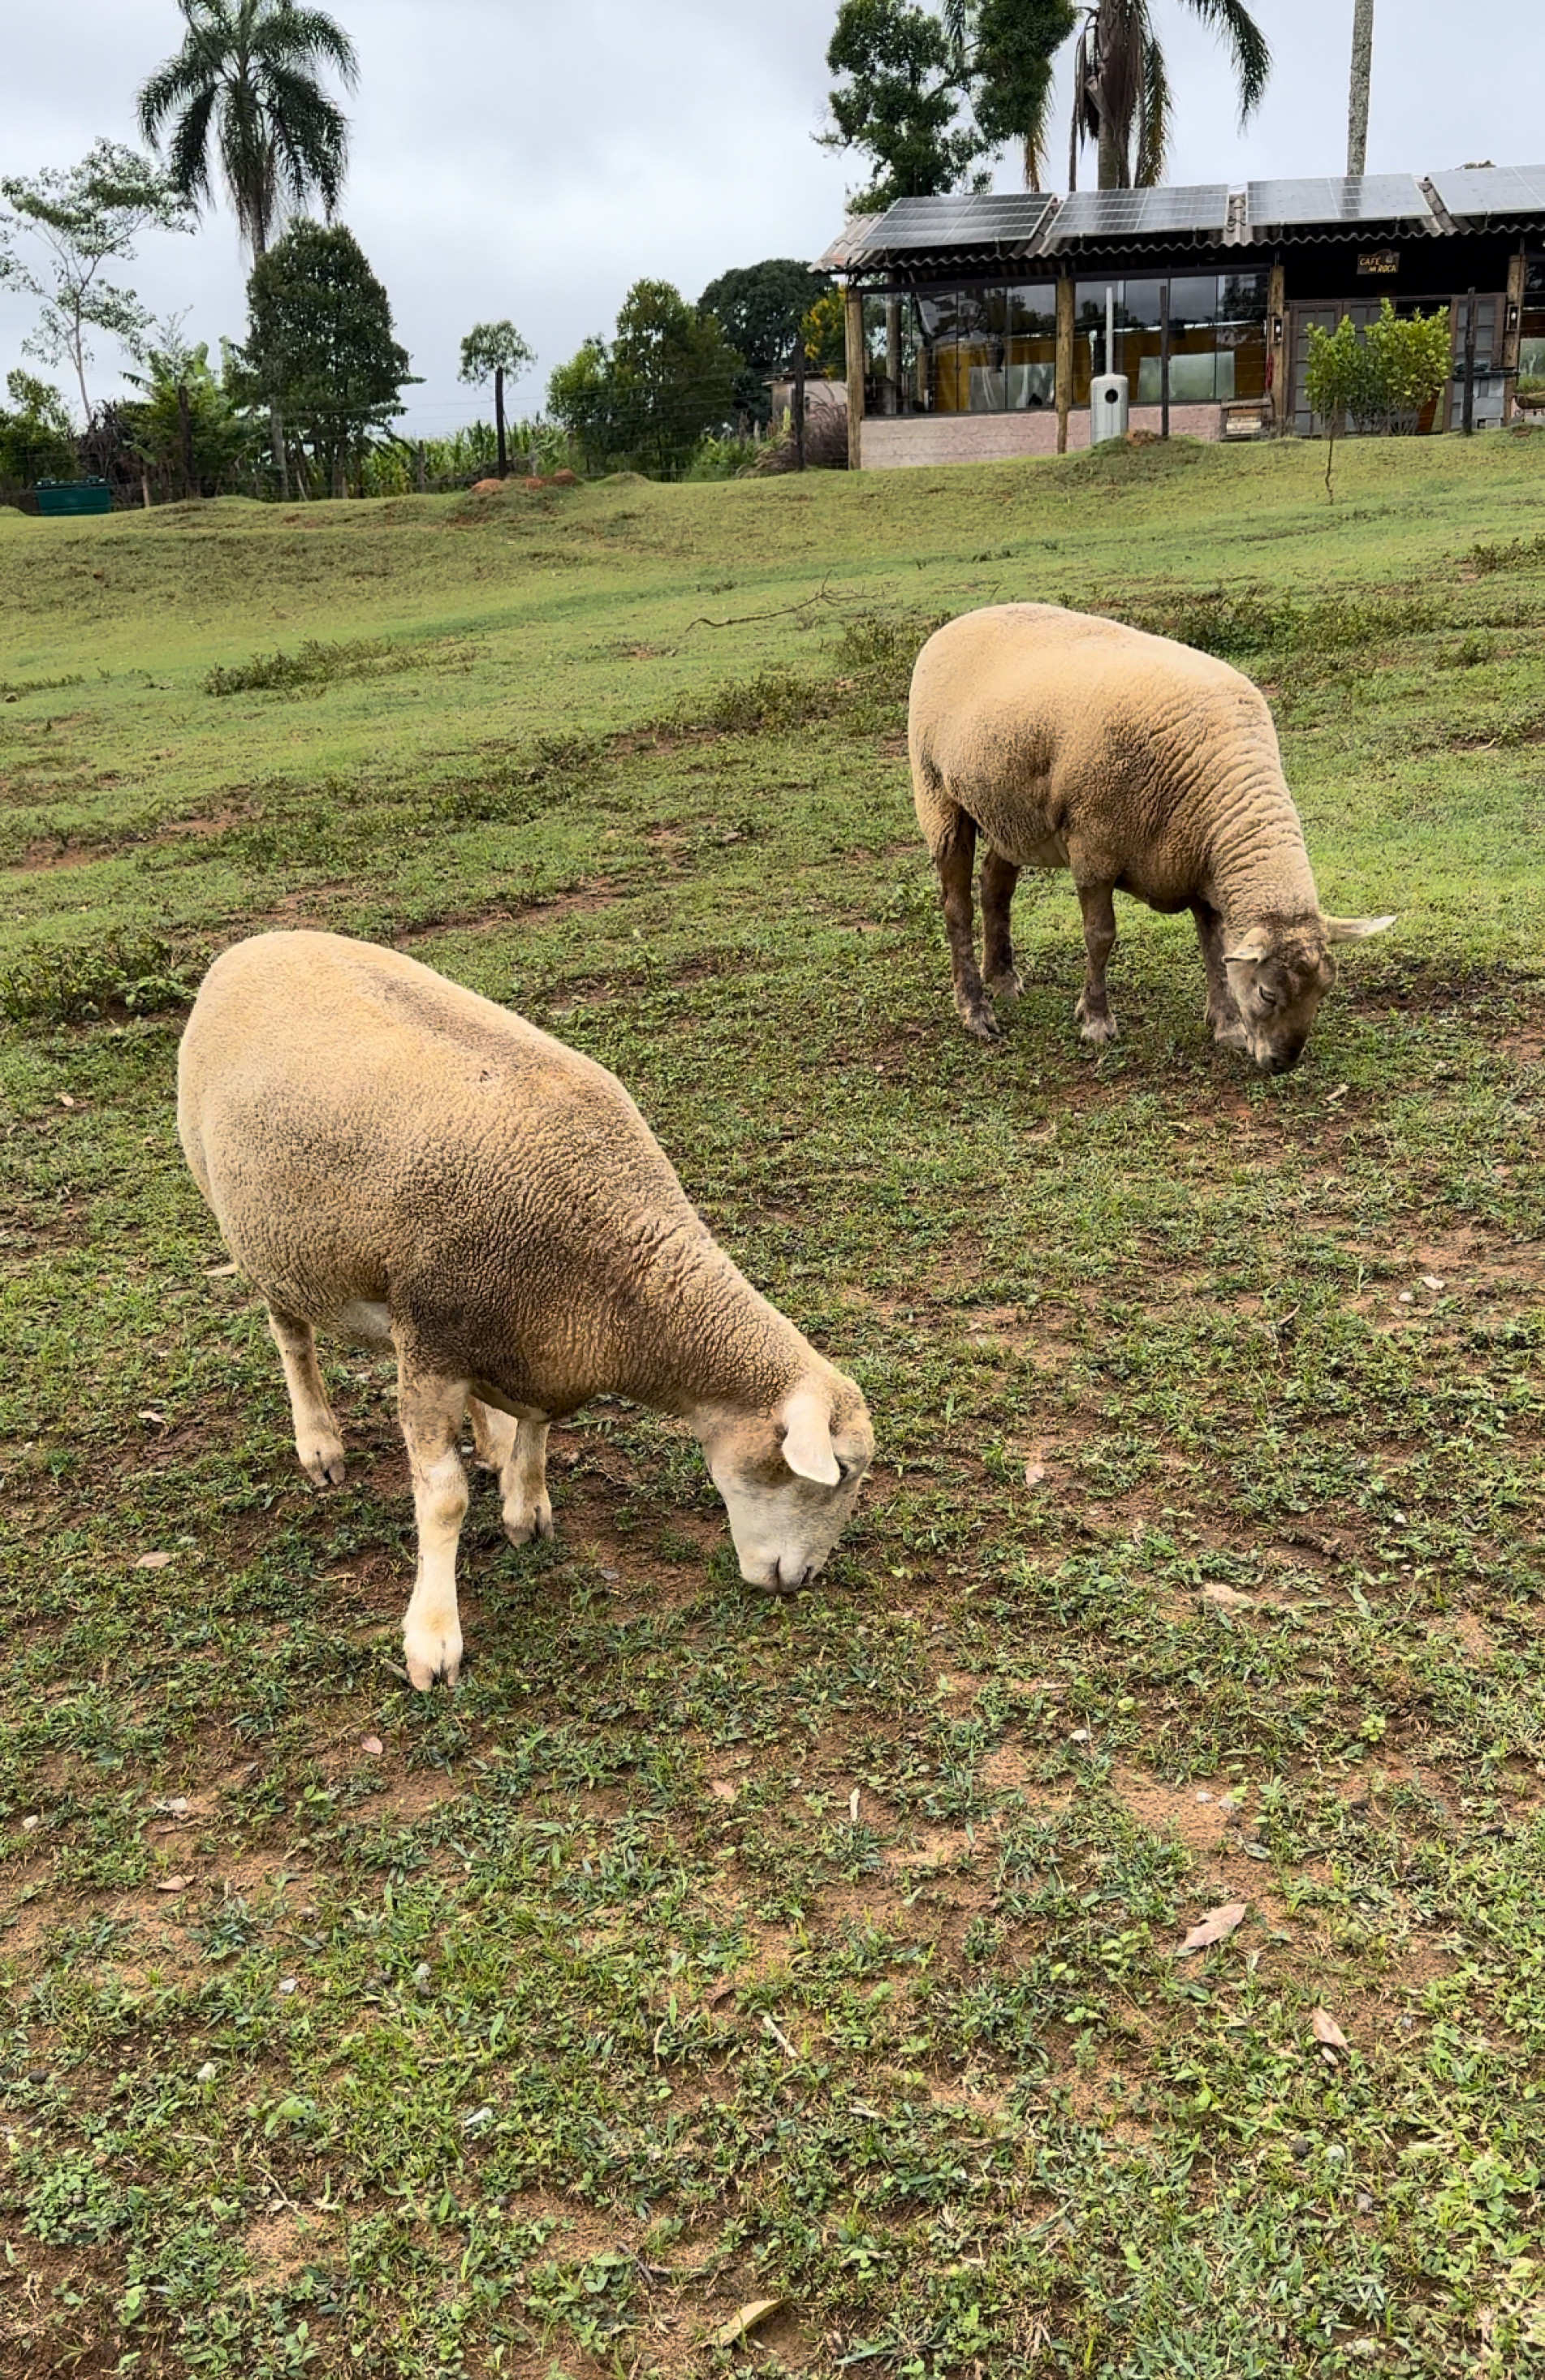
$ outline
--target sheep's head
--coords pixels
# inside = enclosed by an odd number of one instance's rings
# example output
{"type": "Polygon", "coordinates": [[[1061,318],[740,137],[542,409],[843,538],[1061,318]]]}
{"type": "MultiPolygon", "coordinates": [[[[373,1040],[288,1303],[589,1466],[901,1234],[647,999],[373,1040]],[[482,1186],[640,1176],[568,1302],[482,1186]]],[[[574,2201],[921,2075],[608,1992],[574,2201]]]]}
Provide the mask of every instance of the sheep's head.
{"type": "Polygon", "coordinates": [[[812,1580],[821,1570],[853,1511],[873,1452],[873,1433],[864,1398],[853,1382],[833,1370],[801,1381],[775,1412],[717,1417],[700,1434],[711,1474],[724,1501],[743,1579],[765,1588],[790,1592],[812,1580]]]}
{"type": "Polygon", "coordinates": [[[1394,922],[1393,917],[1355,919],[1320,916],[1285,924],[1262,923],[1238,937],[1223,953],[1229,986],[1244,1030],[1245,1043],[1257,1064],[1274,1074],[1288,1071],[1297,1063],[1322,999],[1337,978],[1331,945],[1381,932],[1394,922]]]}

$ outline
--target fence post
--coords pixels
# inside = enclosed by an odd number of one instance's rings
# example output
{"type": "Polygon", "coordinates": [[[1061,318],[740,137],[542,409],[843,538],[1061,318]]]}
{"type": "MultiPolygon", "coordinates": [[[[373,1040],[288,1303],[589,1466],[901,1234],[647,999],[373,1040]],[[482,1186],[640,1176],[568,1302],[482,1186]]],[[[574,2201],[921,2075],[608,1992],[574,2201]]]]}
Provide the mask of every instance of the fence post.
{"type": "Polygon", "coordinates": [[[1161,284],[1161,316],[1160,328],[1161,345],[1160,366],[1161,388],[1161,437],[1167,442],[1170,435],[1170,359],[1171,352],[1170,290],[1168,278],[1161,284]]]}
{"type": "Polygon", "coordinates": [[[1075,296],[1073,281],[1064,274],[1056,283],[1056,333],[1055,393],[1057,415],[1057,454],[1064,455],[1067,450],[1074,373],[1075,296]]]}
{"type": "Polygon", "coordinates": [[[427,491],[427,457],[423,442],[419,442],[415,448],[414,467],[416,492],[421,494],[427,491]]]}
{"type": "Polygon", "coordinates": [[[1464,354],[1465,381],[1462,404],[1462,430],[1466,436],[1473,434],[1474,421],[1474,374],[1477,338],[1476,289],[1472,286],[1467,293],[1464,354]]]}
{"type": "Polygon", "coordinates": [[[805,373],[806,358],[803,340],[797,335],[793,364],[793,393],[792,410],[797,469],[802,472],[805,468],[805,373]]]}

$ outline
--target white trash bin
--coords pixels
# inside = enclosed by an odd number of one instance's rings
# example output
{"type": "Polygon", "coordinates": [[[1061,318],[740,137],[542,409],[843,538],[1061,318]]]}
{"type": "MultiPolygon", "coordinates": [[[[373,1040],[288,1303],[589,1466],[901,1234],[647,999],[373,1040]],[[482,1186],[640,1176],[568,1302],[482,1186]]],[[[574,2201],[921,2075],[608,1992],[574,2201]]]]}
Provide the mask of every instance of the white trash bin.
{"type": "Polygon", "coordinates": [[[1128,377],[1124,374],[1107,374],[1093,379],[1090,392],[1090,445],[1125,437],[1128,426],[1128,377]]]}

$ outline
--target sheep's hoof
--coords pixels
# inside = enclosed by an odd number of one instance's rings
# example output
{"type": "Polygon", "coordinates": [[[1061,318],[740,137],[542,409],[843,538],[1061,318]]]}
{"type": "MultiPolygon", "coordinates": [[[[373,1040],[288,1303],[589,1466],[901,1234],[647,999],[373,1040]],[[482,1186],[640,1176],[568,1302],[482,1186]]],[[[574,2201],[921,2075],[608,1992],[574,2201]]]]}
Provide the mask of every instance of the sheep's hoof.
{"type": "Polygon", "coordinates": [[[1105,1045],[1114,1041],[1118,1037],[1118,1028],[1115,1020],[1108,1012],[1097,1014],[1089,1013],[1084,1001],[1080,999],[1076,1007],[1075,1015],[1080,1026],[1081,1038],[1097,1045],[1105,1045]]]}
{"type": "Polygon", "coordinates": [[[453,1689],[458,1682],[462,1647],[459,1629],[438,1632],[427,1629],[404,1635],[405,1663],[411,1684],[419,1692],[428,1692],[439,1679],[453,1689]]]}
{"type": "Polygon", "coordinates": [[[506,1509],[504,1514],[504,1524],[506,1536],[513,1546],[523,1546],[534,1540],[549,1539],[554,1535],[551,1501],[544,1496],[529,1509],[506,1509]]]}
{"type": "Polygon", "coordinates": [[[1014,1001],[1022,997],[1024,990],[1023,981],[1017,970],[1011,967],[988,973],[984,978],[988,990],[997,997],[1014,1001]]]}
{"type": "Polygon", "coordinates": [[[960,1003],[959,1014],[967,1031],[980,1041],[991,1044],[1002,1039],[1002,1030],[990,1006],[984,1002],[969,1004],[960,1003]]]}
{"type": "Polygon", "coordinates": [[[306,1441],[297,1440],[297,1452],[302,1468],[318,1488],[342,1485],[346,1476],[346,1459],[343,1446],[338,1438],[319,1437],[306,1441]]]}

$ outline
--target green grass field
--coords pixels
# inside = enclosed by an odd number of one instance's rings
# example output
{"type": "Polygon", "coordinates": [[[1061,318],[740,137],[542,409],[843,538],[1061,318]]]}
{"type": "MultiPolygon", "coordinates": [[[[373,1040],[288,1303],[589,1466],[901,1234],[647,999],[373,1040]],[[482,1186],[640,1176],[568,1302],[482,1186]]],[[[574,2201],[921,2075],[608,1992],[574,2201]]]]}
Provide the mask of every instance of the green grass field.
{"type": "Polygon", "coordinates": [[[1040,2374],[1517,2374],[1545,2371],[1545,1389],[1540,1133],[1545,1050],[1545,437],[1349,445],[1328,504],[1317,448],[1150,448],[1019,467],[265,510],[239,503],[47,524],[0,510],[0,1045],[3,1551],[0,2374],[275,2375],[1040,2374]],[[697,1451],[671,1426],[604,1400],[554,1435],[554,1544],[513,1551],[483,1480],[463,1536],[464,1684],[418,1697],[397,1667],[413,1534],[389,1367],[338,1344],[324,1352],[352,1473],[323,1497],[297,1470],[277,1360],[180,1161],[171,1108],[177,1031],[208,953],[243,931],[306,921],[395,941],[614,1066],[744,1269],[866,1387],[881,1448],[858,1520],[814,1592],[780,1603],[743,1588],[697,1451]],[[1028,993],[992,1052],[961,1032],[903,757],[906,673],[930,625],[978,603],[1032,595],[1107,610],[1221,650],[1270,690],[1327,907],[1400,913],[1392,934],[1347,953],[1300,1071],[1271,1081],[1208,1042],[1191,928],[1125,907],[1112,987],[1125,1038],[1097,1059],[1071,1024],[1083,958],[1071,884],[1026,880],[1016,912],[1028,993]],[[1186,1930],[1225,1902],[1247,1907],[1225,1941],[1177,1957],[1186,1930]]]}

